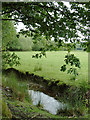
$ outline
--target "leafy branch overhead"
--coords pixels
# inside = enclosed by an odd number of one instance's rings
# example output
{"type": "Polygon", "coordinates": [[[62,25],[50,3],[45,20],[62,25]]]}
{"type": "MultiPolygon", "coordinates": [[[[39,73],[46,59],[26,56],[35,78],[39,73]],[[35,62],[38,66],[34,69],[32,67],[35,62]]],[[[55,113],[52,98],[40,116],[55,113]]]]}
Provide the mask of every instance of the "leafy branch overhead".
{"type": "Polygon", "coordinates": [[[57,40],[61,37],[65,38],[65,41],[67,41],[72,38],[76,39],[70,41],[75,42],[77,37],[78,37],[78,31],[82,31],[81,32],[85,37],[88,42],[88,37],[87,37],[89,32],[88,28],[89,24],[89,14],[88,10],[89,6],[88,3],[76,3],[72,2],[70,3],[71,7],[69,10],[67,6],[65,6],[63,2],[26,2],[15,3],[15,2],[6,2],[2,3],[2,15],[6,15],[8,17],[1,20],[10,20],[15,21],[15,24],[19,24],[17,23],[22,21],[26,28],[26,30],[23,29],[19,32],[26,35],[27,36],[32,36],[36,37],[39,35],[41,35],[46,36],[47,40],[53,37],[55,41],[59,41],[57,40]],[[85,27],[86,26],[88,27],[85,27]]]}
{"type": "Polygon", "coordinates": [[[12,67],[15,66],[20,65],[20,61],[19,63],[20,58],[14,53],[11,53],[7,51],[5,52],[3,52],[2,57],[2,68],[5,69],[8,67],[12,67]]]}
{"type": "Polygon", "coordinates": [[[67,70],[67,74],[68,73],[69,74],[74,74],[75,76],[75,78],[78,74],[77,69],[75,68],[80,68],[80,64],[79,57],[78,59],[75,55],[74,57],[74,54],[67,54],[65,57],[65,61],[64,59],[65,63],[63,66],[62,65],[60,71],[61,71],[65,72],[67,70]],[[67,65],[71,66],[68,70],[67,69],[67,66],[66,68],[67,65]]]}

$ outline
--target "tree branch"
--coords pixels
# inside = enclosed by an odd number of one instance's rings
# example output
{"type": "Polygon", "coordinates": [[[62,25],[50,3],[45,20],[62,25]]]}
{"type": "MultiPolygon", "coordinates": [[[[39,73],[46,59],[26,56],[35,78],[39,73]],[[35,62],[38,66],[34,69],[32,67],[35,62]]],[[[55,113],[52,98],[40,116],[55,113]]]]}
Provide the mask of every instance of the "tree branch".
{"type": "Polygon", "coordinates": [[[17,19],[0,19],[1,22],[2,20],[5,21],[13,21],[22,22],[24,22],[17,19]]]}

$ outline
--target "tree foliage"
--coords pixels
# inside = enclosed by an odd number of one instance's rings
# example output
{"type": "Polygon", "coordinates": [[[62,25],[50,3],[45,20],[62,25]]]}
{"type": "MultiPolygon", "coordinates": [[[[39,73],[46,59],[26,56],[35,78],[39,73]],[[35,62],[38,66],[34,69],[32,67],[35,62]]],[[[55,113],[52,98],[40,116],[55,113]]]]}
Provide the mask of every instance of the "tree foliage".
{"type": "Polygon", "coordinates": [[[19,50],[24,51],[31,51],[32,49],[33,44],[32,39],[31,37],[25,37],[24,35],[20,35],[19,39],[18,37],[19,46],[20,46],[19,50]]]}
{"type": "Polygon", "coordinates": [[[60,50],[57,42],[50,40],[52,39],[47,40],[45,36],[40,36],[36,38],[33,37],[33,43],[32,50],[35,51],[49,51],[56,50],[60,50]]]}
{"type": "Polygon", "coordinates": [[[2,69],[7,69],[7,67],[11,67],[15,66],[20,65],[20,61],[19,63],[20,58],[14,53],[10,53],[9,51],[5,51],[7,52],[3,52],[2,57],[2,69]]]}
{"type": "Polygon", "coordinates": [[[64,71],[66,71],[66,69],[68,74],[73,74],[74,76],[74,80],[78,74],[77,69],[75,68],[80,68],[80,64],[79,57],[78,59],[75,55],[74,57],[74,54],[72,54],[68,53],[65,57],[65,61],[64,59],[65,63],[63,66],[62,65],[60,70],[64,72],[64,71]],[[67,65],[71,66],[68,70],[67,69],[67,65]]]}
{"type": "Polygon", "coordinates": [[[16,36],[16,30],[14,26],[14,23],[10,21],[2,21],[2,50],[14,50],[19,49],[19,44],[18,40],[16,36]]]}
{"type": "Polygon", "coordinates": [[[15,65],[16,66],[20,64],[19,60],[21,59],[14,53],[11,53],[7,50],[14,50],[18,49],[18,44],[19,46],[18,40],[16,36],[16,30],[15,30],[13,22],[9,21],[3,21],[2,24],[2,51],[3,49],[2,56],[2,69],[6,69],[8,67],[13,67],[15,65]]]}
{"type": "MultiPolygon", "coordinates": [[[[11,2],[13,3],[3,3],[2,12],[3,15],[7,15],[9,19],[10,20],[14,20],[16,22],[23,22],[27,29],[28,30],[21,30],[21,33],[25,34],[28,36],[32,36],[36,37],[39,35],[45,35],[47,38],[48,39],[52,37],[54,37],[55,42],[56,41],[60,38],[58,37],[64,37],[65,39],[65,41],[67,41],[72,38],[76,38],[78,37],[77,30],[80,30],[82,33],[83,34],[87,36],[87,31],[86,27],[84,30],[85,25],[86,26],[88,27],[89,17],[88,6],[89,8],[88,3],[71,3],[71,9],[68,9],[67,6],[65,6],[63,2],[58,2],[56,5],[55,2],[41,2],[43,3],[35,2],[25,2],[15,3],[11,2]],[[12,18],[13,15],[13,19],[12,18]]],[[[5,20],[4,18],[3,20],[5,20]]]]}
{"type": "MultiPolygon", "coordinates": [[[[71,2],[70,4],[70,8],[69,8],[62,2],[22,2],[16,3],[12,2],[12,3],[7,2],[6,4],[5,1],[2,5],[2,15],[7,15],[5,16],[9,17],[1,20],[11,20],[15,21],[15,24],[19,24],[17,23],[22,21],[26,28],[26,30],[22,29],[21,30],[18,35],[18,38],[20,33],[21,33],[27,37],[28,36],[34,37],[34,39],[35,39],[40,36],[45,36],[48,42],[53,36],[55,42],[58,42],[58,46],[65,46],[65,42],[71,41],[70,42],[74,44],[70,45],[68,44],[66,47],[68,48],[68,52],[70,52],[71,48],[74,47],[75,47],[76,43],[81,43],[79,38],[78,32],[82,32],[80,33],[84,36],[84,40],[83,38],[82,41],[86,41],[85,48],[86,46],[86,50],[90,45],[89,40],[89,29],[88,31],[89,25],[89,10],[88,12],[89,7],[89,3],[87,1],[86,3],[82,2],[71,2]],[[59,38],[64,38],[63,40],[59,38]]],[[[75,60],[77,60],[77,65],[79,62],[75,56],[71,55],[66,58],[68,62],[69,59],[72,67],[72,64],[76,65],[75,60]],[[74,62],[71,62],[72,61],[74,62]]],[[[71,69],[67,72],[70,73],[71,73],[72,70],[75,74],[76,69],[71,69]]],[[[66,65],[64,65],[62,69],[65,71],[66,69],[66,65]]]]}

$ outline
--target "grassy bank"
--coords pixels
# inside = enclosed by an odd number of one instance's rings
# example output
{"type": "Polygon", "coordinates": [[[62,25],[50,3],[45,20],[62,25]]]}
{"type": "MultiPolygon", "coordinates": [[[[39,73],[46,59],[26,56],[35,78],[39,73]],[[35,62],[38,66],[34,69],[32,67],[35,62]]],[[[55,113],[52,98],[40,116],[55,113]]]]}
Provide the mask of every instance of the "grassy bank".
{"type": "Polygon", "coordinates": [[[32,55],[38,52],[16,52],[17,55],[21,58],[20,61],[21,65],[16,67],[15,68],[21,71],[26,72],[28,71],[29,73],[33,73],[40,76],[44,77],[46,79],[54,80],[58,80],[67,84],[75,85],[77,86],[81,84],[84,85],[86,85],[88,81],[88,53],[82,51],[78,52],[80,51],[74,51],[70,53],[74,53],[76,57],[77,56],[80,60],[81,64],[81,68],[78,70],[79,74],[79,75],[76,79],[76,81],[72,81],[72,77],[74,76],[67,74],[67,72],[62,72],[61,73],[60,68],[64,63],[64,56],[68,53],[65,51],[52,51],[50,52],[46,52],[47,56],[45,59],[44,57],[40,59],[40,58],[38,59],[32,58],[32,55]]]}
{"type": "MultiPolygon", "coordinates": [[[[61,102],[61,100],[66,103],[70,103],[70,104],[69,108],[64,110],[65,111],[58,111],[58,113],[57,115],[53,115],[50,113],[44,110],[44,108],[40,105],[34,106],[32,103],[32,101],[28,93],[28,86],[27,86],[30,81],[25,81],[21,76],[18,80],[18,76],[13,72],[5,73],[3,75],[2,81],[3,99],[2,106],[3,104],[3,118],[5,118],[6,119],[11,117],[16,119],[17,118],[22,119],[44,118],[70,118],[68,117],[75,118],[79,117],[82,118],[87,118],[88,107],[86,107],[87,102],[88,102],[86,98],[84,98],[85,96],[85,92],[77,88],[72,87],[72,86],[68,89],[63,89],[61,93],[60,93],[62,97],[58,96],[60,100],[61,102]]],[[[32,89],[35,87],[31,86],[32,89]]],[[[35,85],[34,82],[33,85],[35,85]]],[[[37,91],[39,89],[38,87],[37,91]]],[[[57,91],[59,92],[61,91],[57,91]]],[[[40,86],[40,83],[39,84],[40,86]]],[[[53,95],[53,92],[52,93],[53,95]]]]}
{"type": "MultiPolygon", "coordinates": [[[[70,118],[68,117],[75,118],[79,117],[82,118],[87,118],[88,107],[86,107],[86,104],[88,104],[88,102],[85,96],[85,91],[78,89],[80,88],[75,88],[72,86],[67,89],[64,85],[63,88],[60,94],[61,96],[62,97],[58,96],[58,100],[62,101],[69,104],[70,103],[69,109],[65,109],[65,111],[58,111],[58,115],[53,115],[46,111],[45,111],[41,105],[34,106],[32,103],[32,101],[28,93],[28,86],[27,86],[30,81],[25,81],[25,79],[20,74],[20,78],[18,78],[18,75],[13,71],[6,73],[3,74],[2,84],[3,92],[3,118],[6,117],[5,119],[10,117],[22,119],[37,118],[70,118]]],[[[36,87],[31,85],[31,89],[36,89],[34,88],[36,87]]],[[[47,88],[51,89],[53,87],[48,86],[47,88]]],[[[37,89],[38,91],[39,87],[39,85],[37,89]]],[[[60,89],[62,86],[61,84],[60,89]]],[[[52,89],[55,89],[56,92],[56,89],[54,88],[52,89]]],[[[38,77],[37,81],[39,79],[38,77]]],[[[35,85],[35,83],[32,84],[35,85]]],[[[37,84],[40,85],[40,83],[37,84]]],[[[52,92],[53,95],[53,90],[52,92]]],[[[44,85],[43,87],[45,87],[44,85]]],[[[48,92],[50,92],[49,90],[48,92]]],[[[59,90],[58,92],[60,92],[59,90]]],[[[37,85],[36,86],[37,88],[37,85]]]]}
{"type": "Polygon", "coordinates": [[[3,114],[2,118],[3,118],[2,120],[14,118],[12,119],[23,119],[21,120],[25,119],[23,120],[38,118],[68,118],[68,116],[54,115],[53,115],[50,113],[46,111],[41,107],[43,106],[35,106],[33,105],[30,97],[28,93],[28,88],[27,86],[28,82],[26,81],[20,81],[23,79],[19,79],[19,81],[17,77],[13,72],[9,74],[3,74],[2,83],[2,94],[3,92],[2,97],[3,95],[2,104],[2,116],[3,114]]]}

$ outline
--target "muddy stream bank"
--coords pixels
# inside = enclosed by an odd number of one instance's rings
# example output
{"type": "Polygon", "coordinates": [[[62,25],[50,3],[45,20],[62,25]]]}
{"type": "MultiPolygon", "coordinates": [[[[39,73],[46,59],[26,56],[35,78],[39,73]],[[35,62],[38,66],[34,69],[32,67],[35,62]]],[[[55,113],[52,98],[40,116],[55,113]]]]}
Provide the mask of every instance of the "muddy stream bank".
{"type": "Polygon", "coordinates": [[[45,78],[32,74],[27,73],[29,72],[24,73],[17,70],[13,68],[9,68],[9,69],[3,71],[3,73],[8,75],[9,74],[13,72],[17,77],[18,77],[19,81],[27,81],[28,84],[27,84],[29,88],[29,89],[37,91],[37,90],[51,96],[56,98],[62,96],[65,91],[70,88],[70,86],[65,84],[64,83],[58,86],[57,84],[59,81],[60,80],[55,81],[49,80],[43,79],[45,78]]]}

